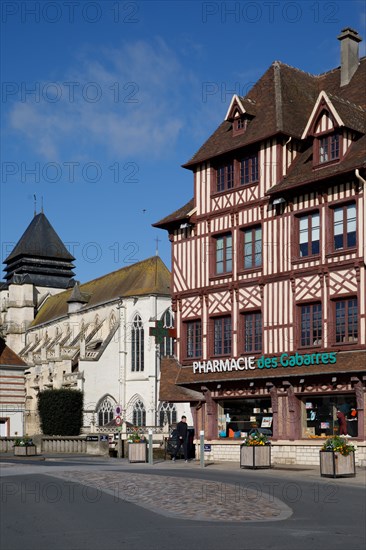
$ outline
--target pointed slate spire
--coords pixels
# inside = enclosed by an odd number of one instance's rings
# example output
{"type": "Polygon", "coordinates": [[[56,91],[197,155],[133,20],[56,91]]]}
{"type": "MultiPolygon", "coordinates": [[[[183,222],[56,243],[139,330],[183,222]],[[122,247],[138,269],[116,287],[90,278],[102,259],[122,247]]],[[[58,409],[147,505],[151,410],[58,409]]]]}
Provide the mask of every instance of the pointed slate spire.
{"type": "Polygon", "coordinates": [[[43,212],[35,216],[13,250],[4,262],[6,265],[5,271],[7,275],[5,277],[8,283],[19,282],[19,275],[29,275],[27,282],[40,286],[59,288],[68,288],[73,275],[73,266],[72,262],[75,258],[70,254],[53,228],[43,212]]]}
{"type": "Polygon", "coordinates": [[[89,300],[90,296],[85,293],[82,293],[80,289],[80,285],[79,281],[76,281],[74,286],[70,297],[67,301],[68,305],[69,304],[68,308],[68,312],[71,313],[79,310],[85,304],[89,302],[89,300]]]}
{"type": "Polygon", "coordinates": [[[14,259],[19,256],[32,256],[56,258],[72,261],[75,259],[68,251],[46,217],[44,213],[39,213],[34,217],[26,230],[8,257],[6,258],[5,263],[9,263],[9,261],[14,259]]]}
{"type": "Polygon", "coordinates": [[[87,298],[85,293],[82,293],[80,289],[80,285],[79,281],[76,281],[74,286],[70,297],[67,301],[67,303],[88,303],[88,298],[87,298]]]}

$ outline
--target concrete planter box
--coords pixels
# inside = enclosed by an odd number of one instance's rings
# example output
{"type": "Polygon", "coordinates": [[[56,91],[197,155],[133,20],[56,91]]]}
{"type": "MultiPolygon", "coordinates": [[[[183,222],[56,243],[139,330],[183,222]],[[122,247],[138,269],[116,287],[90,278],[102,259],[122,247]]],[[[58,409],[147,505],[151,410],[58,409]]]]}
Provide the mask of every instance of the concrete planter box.
{"type": "Polygon", "coordinates": [[[264,468],[271,468],[271,446],[269,445],[251,446],[241,445],[240,452],[240,468],[249,468],[253,469],[264,468]]]}
{"type": "Polygon", "coordinates": [[[109,445],[108,441],[100,441],[100,435],[96,435],[88,435],[86,438],[86,453],[90,455],[101,456],[109,456],[109,445]]]}
{"type": "Polygon", "coordinates": [[[332,451],[320,451],[320,473],[322,477],[330,477],[334,478],[341,477],[355,477],[356,473],[355,468],[355,455],[354,451],[347,456],[343,456],[341,453],[332,451]]]}
{"type": "Polygon", "coordinates": [[[129,443],[128,448],[128,458],[130,463],[133,462],[146,462],[147,452],[147,447],[146,442],[141,442],[137,443],[129,443]]]}
{"type": "Polygon", "coordinates": [[[36,454],[36,446],[34,445],[32,446],[14,446],[14,456],[35,456],[36,454]]]}

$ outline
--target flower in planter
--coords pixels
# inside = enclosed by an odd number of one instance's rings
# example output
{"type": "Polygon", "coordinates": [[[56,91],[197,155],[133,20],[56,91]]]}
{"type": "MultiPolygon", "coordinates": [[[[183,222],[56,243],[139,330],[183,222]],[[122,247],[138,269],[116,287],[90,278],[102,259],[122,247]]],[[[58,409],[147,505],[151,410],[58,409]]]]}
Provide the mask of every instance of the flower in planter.
{"type": "Polygon", "coordinates": [[[355,446],[351,443],[348,442],[348,440],[340,436],[336,435],[327,439],[323,445],[321,451],[330,451],[339,452],[342,456],[347,456],[355,450],[355,446]]]}
{"type": "Polygon", "coordinates": [[[259,446],[270,445],[270,442],[267,435],[258,432],[254,432],[256,433],[251,434],[245,438],[244,437],[243,443],[244,445],[249,446],[259,446]]]}
{"type": "Polygon", "coordinates": [[[31,438],[30,439],[28,435],[25,436],[20,438],[17,437],[14,442],[14,446],[34,446],[34,444],[31,438]]]}
{"type": "Polygon", "coordinates": [[[136,428],[128,437],[128,441],[131,443],[137,443],[145,441],[145,437],[139,433],[137,429],[136,428]]]}

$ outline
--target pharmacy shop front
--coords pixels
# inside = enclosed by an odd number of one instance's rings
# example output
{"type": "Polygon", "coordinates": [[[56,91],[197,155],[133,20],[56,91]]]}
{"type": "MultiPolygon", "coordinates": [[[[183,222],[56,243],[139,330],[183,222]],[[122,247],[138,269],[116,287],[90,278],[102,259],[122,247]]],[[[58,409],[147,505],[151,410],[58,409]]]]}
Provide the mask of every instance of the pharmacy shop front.
{"type": "Polygon", "coordinates": [[[289,447],[294,458],[310,447],[311,460],[318,462],[317,452],[326,438],[334,434],[346,435],[358,441],[361,457],[365,450],[365,390],[366,374],[364,366],[366,359],[366,352],[305,353],[284,354],[274,357],[254,357],[196,362],[189,366],[180,366],[176,382],[178,386],[203,392],[204,401],[190,403],[197,435],[203,429],[207,441],[214,447],[220,448],[219,455],[228,459],[239,456],[236,448],[246,436],[255,430],[268,435],[272,443],[274,455],[278,455],[279,462],[289,458],[289,447]]]}

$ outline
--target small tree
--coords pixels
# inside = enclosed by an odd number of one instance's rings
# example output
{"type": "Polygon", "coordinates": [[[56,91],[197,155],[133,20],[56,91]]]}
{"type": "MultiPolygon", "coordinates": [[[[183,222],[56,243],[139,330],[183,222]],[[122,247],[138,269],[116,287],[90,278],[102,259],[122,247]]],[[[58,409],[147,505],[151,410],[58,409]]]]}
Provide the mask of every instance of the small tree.
{"type": "Polygon", "coordinates": [[[80,390],[66,389],[53,389],[41,391],[38,395],[38,410],[40,417],[41,427],[43,434],[50,435],[71,436],[79,435],[81,430],[83,417],[83,394],[80,390]]]}

